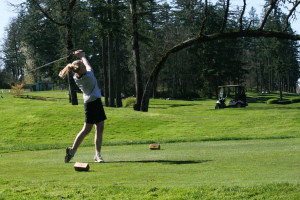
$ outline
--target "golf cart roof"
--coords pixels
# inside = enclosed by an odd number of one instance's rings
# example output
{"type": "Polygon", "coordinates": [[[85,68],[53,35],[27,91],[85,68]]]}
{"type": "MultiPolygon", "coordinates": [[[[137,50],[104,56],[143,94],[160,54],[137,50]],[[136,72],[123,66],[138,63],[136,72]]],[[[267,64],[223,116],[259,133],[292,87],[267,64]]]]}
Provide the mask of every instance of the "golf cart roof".
{"type": "Polygon", "coordinates": [[[225,87],[244,87],[241,85],[225,85],[221,86],[217,86],[220,88],[225,87]]]}

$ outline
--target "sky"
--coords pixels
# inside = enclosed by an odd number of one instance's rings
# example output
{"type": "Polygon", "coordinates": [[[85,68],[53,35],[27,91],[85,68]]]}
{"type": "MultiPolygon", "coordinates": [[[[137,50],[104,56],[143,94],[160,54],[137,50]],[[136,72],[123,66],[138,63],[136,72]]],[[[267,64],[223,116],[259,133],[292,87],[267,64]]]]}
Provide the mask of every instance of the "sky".
{"type": "Polygon", "coordinates": [[[5,35],[5,29],[9,24],[12,18],[17,16],[16,10],[15,12],[14,8],[10,7],[8,2],[15,4],[21,3],[25,1],[23,0],[0,0],[0,44],[3,44],[3,40],[5,35]]]}

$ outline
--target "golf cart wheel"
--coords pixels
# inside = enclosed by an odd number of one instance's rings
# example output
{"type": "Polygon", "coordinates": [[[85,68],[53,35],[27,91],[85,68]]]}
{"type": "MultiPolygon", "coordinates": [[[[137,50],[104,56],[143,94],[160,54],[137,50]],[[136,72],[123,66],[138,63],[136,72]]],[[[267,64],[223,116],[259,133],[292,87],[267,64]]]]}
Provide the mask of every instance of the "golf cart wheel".
{"type": "Polygon", "coordinates": [[[242,104],[241,103],[237,103],[236,106],[238,108],[242,108],[242,104]]]}
{"type": "Polygon", "coordinates": [[[218,104],[216,104],[215,109],[220,109],[220,105],[218,104]]]}

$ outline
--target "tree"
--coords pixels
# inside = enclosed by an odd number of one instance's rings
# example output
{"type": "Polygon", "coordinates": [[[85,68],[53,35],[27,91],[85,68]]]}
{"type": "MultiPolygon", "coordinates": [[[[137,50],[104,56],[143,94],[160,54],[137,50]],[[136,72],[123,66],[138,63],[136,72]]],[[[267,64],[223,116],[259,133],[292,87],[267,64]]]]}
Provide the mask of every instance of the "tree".
{"type": "MultiPolygon", "coordinates": [[[[55,24],[49,22],[40,11],[36,10],[34,5],[28,3],[23,15],[24,15],[21,22],[22,41],[21,50],[25,56],[26,60],[25,70],[31,70],[46,63],[48,63],[58,58],[60,53],[60,44],[58,39],[57,41],[57,35],[58,29],[55,24]]],[[[34,72],[34,76],[30,76],[29,73],[25,79],[28,80],[29,75],[32,79],[32,82],[37,82],[42,80],[40,79],[46,77],[51,77],[54,81],[57,80],[57,76],[58,72],[56,72],[54,67],[50,67],[48,68],[43,68],[39,70],[34,72]]]]}
{"type": "Polygon", "coordinates": [[[141,105],[142,98],[143,92],[143,83],[141,66],[140,59],[139,40],[138,28],[137,11],[137,1],[135,0],[130,0],[129,3],[131,18],[132,34],[131,32],[132,46],[132,61],[134,68],[135,85],[136,93],[136,103],[134,106],[134,110],[139,110],[141,105]]]}
{"type": "Polygon", "coordinates": [[[101,49],[101,62],[97,65],[102,66],[103,70],[103,93],[105,101],[105,106],[109,107],[109,88],[108,67],[108,39],[107,41],[109,27],[108,14],[109,8],[106,1],[104,0],[102,1],[89,1],[89,2],[91,9],[91,13],[94,19],[95,19],[96,29],[96,34],[100,37],[101,41],[100,47],[101,49]]]}
{"type": "MultiPolygon", "coordinates": [[[[110,25],[108,32],[108,45],[107,49],[108,55],[108,70],[109,88],[109,106],[111,107],[115,107],[115,92],[114,77],[115,69],[114,71],[113,54],[113,40],[114,40],[112,27],[110,25]]],[[[112,17],[112,4],[111,0],[108,0],[107,3],[109,7],[108,12],[108,21],[111,22],[112,22],[113,18],[112,17]]]]}
{"type": "MultiPolygon", "coordinates": [[[[300,40],[300,35],[285,33],[285,29],[279,32],[277,31],[267,31],[263,29],[267,21],[270,14],[276,7],[281,0],[273,0],[269,2],[268,9],[262,21],[260,26],[257,30],[253,30],[240,28],[237,30],[225,30],[228,22],[228,17],[230,0],[227,0],[226,5],[224,1],[225,11],[223,17],[223,21],[219,31],[215,33],[204,33],[203,28],[207,19],[207,13],[204,17],[202,21],[202,26],[198,34],[192,38],[186,40],[176,45],[172,48],[165,52],[154,68],[146,84],[145,89],[143,95],[142,104],[140,108],[141,111],[148,111],[149,98],[150,94],[149,95],[150,89],[148,88],[152,85],[152,81],[157,79],[159,73],[163,67],[169,55],[191,46],[197,43],[202,43],[220,40],[236,38],[249,37],[257,37],[276,38],[294,40],[300,40]]],[[[300,4],[297,0],[293,1],[294,5],[287,16],[286,21],[288,27],[289,18],[295,10],[295,8],[300,4]]],[[[239,18],[240,27],[243,27],[243,17],[244,13],[242,12],[239,18]]],[[[208,5],[207,0],[205,0],[205,11],[208,5]]],[[[244,8],[246,5],[246,0],[244,0],[244,8]]]]}
{"type": "Polygon", "coordinates": [[[21,67],[25,64],[24,61],[24,56],[21,51],[21,47],[22,45],[21,43],[22,39],[21,23],[22,15],[20,15],[15,19],[13,20],[7,29],[7,33],[4,44],[3,43],[2,50],[4,57],[2,59],[6,67],[6,71],[11,73],[12,77],[12,79],[17,80],[18,76],[22,74],[24,69],[21,67]]]}
{"type": "MultiPolygon", "coordinates": [[[[237,8],[229,7],[231,1],[221,0],[214,4],[203,1],[189,0],[191,1],[175,0],[170,5],[164,1],[146,0],[136,1],[136,23],[138,51],[135,52],[133,39],[133,19],[130,10],[130,2],[121,0],[99,1],[77,1],[73,8],[72,23],[72,38],[73,46],[85,50],[94,69],[95,74],[99,81],[99,85],[105,97],[105,105],[109,106],[109,99],[112,105],[120,106],[121,92],[128,96],[136,95],[142,90],[136,90],[137,80],[135,76],[136,62],[140,67],[141,73],[140,88],[148,90],[154,98],[159,97],[185,98],[209,97],[214,98],[217,85],[230,83],[256,85],[258,91],[279,89],[280,85],[283,91],[293,91],[295,81],[299,77],[297,57],[297,44],[291,40],[284,40],[280,41],[271,37],[280,37],[291,38],[294,34],[289,25],[290,18],[292,18],[298,1],[285,1],[286,4],[294,2],[291,11],[283,13],[280,9],[283,1],[271,1],[265,7],[264,17],[259,20],[253,8],[248,19],[244,16],[245,6],[237,8]],[[281,84],[279,85],[279,70],[282,66],[281,84]],[[139,61],[135,58],[136,52],[139,52],[139,61]],[[151,77],[151,81],[147,84],[147,77],[151,77]],[[113,87],[109,87],[109,79],[113,87]],[[285,53],[278,48],[284,48],[285,53]]],[[[66,53],[67,46],[67,30],[68,6],[71,1],[57,0],[53,1],[45,0],[35,0],[24,3],[26,7],[22,10],[23,14],[18,23],[19,57],[20,69],[25,70],[49,62],[66,53]],[[53,23],[51,19],[61,24],[53,23]]],[[[53,67],[38,70],[34,76],[38,80],[44,77],[51,77],[56,84],[64,81],[57,78],[57,74],[64,62],[56,63],[53,67]]],[[[13,43],[6,40],[7,44],[11,45],[7,50],[6,65],[3,71],[9,78],[13,74],[11,66],[17,67],[13,49],[13,43]]],[[[137,106],[141,98],[137,98],[137,106]]]]}
{"type": "MultiPolygon", "coordinates": [[[[47,19],[48,19],[53,23],[59,26],[65,27],[66,31],[66,47],[68,53],[72,52],[74,48],[73,41],[73,32],[72,28],[73,24],[74,8],[76,4],[76,0],[65,1],[61,0],[50,1],[46,0],[32,0],[37,9],[41,11],[47,19]]],[[[71,72],[68,73],[69,91],[69,99],[71,104],[72,102],[72,105],[78,105],[78,101],[76,92],[76,88],[75,83],[71,75],[71,72]]],[[[67,62],[71,62],[71,58],[69,57],[67,62]]]]}
{"type": "Polygon", "coordinates": [[[122,75],[120,74],[122,73],[121,68],[121,63],[122,57],[120,52],[122,41],[121,43],[122,37],[121,30],[123,30],[119,27],[122,27],[120,22],[121,20],[121,16],[120,12],[121,12],[119,0],[115,0],[114,2],[114,6],[113,13],[116,24],[113,29],[116,36],[115,39],[114,51],[115,53],[114,54],[116,58],[115,60],[116,72],[116,107],[122,107],[122,100],[121,89],[122,91],[121,79],[122,75]]]}

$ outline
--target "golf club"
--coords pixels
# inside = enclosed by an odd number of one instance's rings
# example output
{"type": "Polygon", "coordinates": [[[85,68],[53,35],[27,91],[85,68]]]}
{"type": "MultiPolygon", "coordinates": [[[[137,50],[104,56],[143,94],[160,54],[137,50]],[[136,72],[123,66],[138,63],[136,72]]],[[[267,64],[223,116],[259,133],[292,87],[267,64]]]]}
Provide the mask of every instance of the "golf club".
{"type": "Polygon", "coordinates": [[[18,80],[21,80],[26,74],[30,73],[39,69],[47,66],[51,64],[55,63],[59,61],[67,58],[71,55],[74,53],[72,53],[66,56],[53,61],[38,67],[27,72],[23,74],[20,74],[18,78],[18,80]]]}

